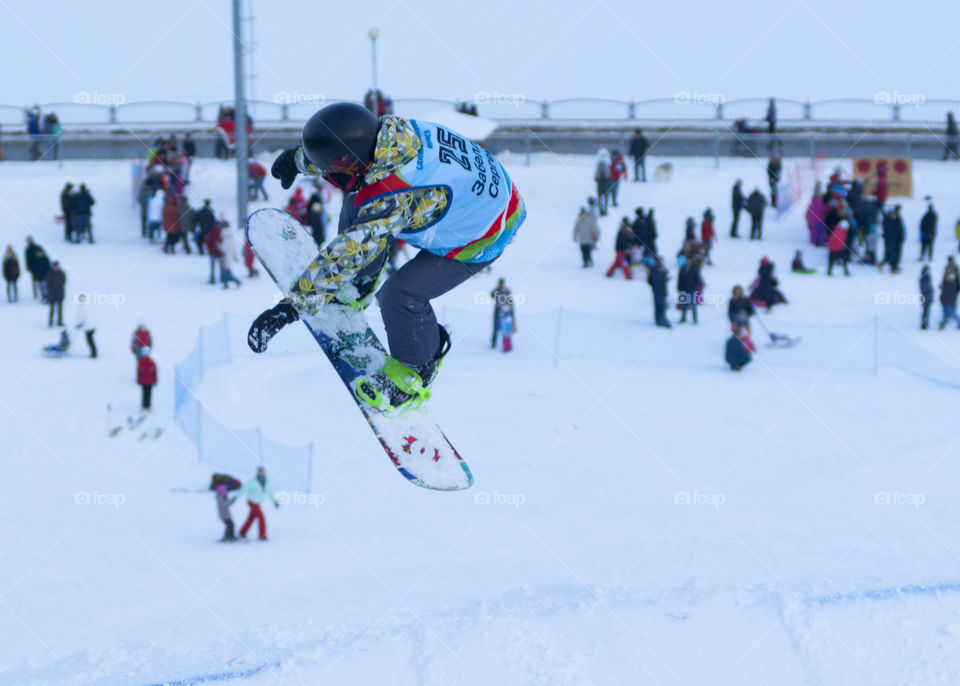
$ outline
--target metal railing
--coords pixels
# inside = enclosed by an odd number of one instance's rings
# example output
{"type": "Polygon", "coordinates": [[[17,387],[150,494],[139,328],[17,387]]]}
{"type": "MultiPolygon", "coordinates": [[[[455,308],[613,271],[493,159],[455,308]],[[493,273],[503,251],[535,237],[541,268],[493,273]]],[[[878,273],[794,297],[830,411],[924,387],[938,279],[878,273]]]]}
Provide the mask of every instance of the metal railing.
{"type": "MultiPolygon", "coordinates": [[[[670,98],[643,100],[624,100],[593,98],[577,98],[546,101],[528,99],[521,95],[479,93],[467,102],[475,105],[480,116],[502,123],[523,122],[551,122],[641,123],[682,122],[712,124],[728,124],[740,119],[762,124],[769,100],[765,98],[726,100],[721,96],[681,92],[670,98]]],[[[923,125],[942,128],[948,112],[960,112],[960,100],[926,100],[918,96],[907,97],[882,93],[872,99],[840,99],[817,101],[776,100],[778,124],[822,123],[923,125]]],[[[197,128],[201,125],[215,125],[218,108],[231,102],[192,103],[169,101],[142,101],[111,104],[92,102],[49,103],[40,106],[43,112],[55,111],[63,127],[117,127],[176,125],[197,128]]],[[[248,104],[253,121],[272,124],[304,121],[324,103],[339,100],[319,96],[303,99],[284,94],[272,101],[254,100],[248,104]]],[[[394,103],[396,113],[423,117],[435,111],[453,109],[458,102],[438,99],[397,98],[394,103]]],[[[24,107],[0,104],[0,124],[5,132],[24,130],[24,107]]]]}

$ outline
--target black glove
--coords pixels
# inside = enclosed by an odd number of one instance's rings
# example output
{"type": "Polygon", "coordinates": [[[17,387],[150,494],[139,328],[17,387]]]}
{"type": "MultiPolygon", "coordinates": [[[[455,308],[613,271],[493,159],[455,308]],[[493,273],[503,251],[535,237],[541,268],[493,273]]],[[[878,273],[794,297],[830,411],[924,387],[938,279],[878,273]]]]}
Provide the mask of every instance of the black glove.
{"type": "Polygon", "coordinates": [[[284,300],[272,308],[265,311],[255,319],[248,332],[248,345],[254,352],[259,353],[266,351],[269,340],[282,328],[292,322],[299,320],[299,315],[296,309],[288,301],[284,300]]]}
{"type": "Polygon", "coordinates": [[[271,168],[271,173],[273,177],[280,180],[282,188],[286,190],[290,188],[299,172],[295,159],[298,148],[292,148],[286,150],[277,157],[271,168]]]}

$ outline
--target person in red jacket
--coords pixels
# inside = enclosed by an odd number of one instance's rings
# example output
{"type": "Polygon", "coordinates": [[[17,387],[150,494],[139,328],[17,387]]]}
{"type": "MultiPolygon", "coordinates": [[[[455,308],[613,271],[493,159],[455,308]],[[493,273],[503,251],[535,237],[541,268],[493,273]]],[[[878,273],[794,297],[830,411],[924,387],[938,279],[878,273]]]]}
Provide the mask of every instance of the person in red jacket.
{"type": "Polygon", "coordinates": [[[624,157],[616,150],[611,153],[610,162],[610,173],[612,182],[611,193],[612,203],[614,207],[618,207],[618,190],[621,181],[627,180],[627,168],[624,157]]]}
{"type": "Polygon", "coordinates": [[[143,322],[138,322],[137,328],[134,332],[131,339],[131,351],[138,360],[142,356],[145,349],[148,350],[152,347],[152,336],[149,330],[143,322]]]}
{"type": "Polygon", "coordinates": [[[215,270],[222,254],[220,247],[221,224],[215,220],[204,238],[204,243],[208,251],[210,262],[210,273],[209,284],[215,284],[215,270]]]}
{"type": "Polygon", "coordinates": [[[155,362],[149,357],[150,351],[150,347],[144,347],[141,351],[141,356],[138,361],[137,370],[137,383],[141,386],[142,392],[142,411],[149,412],[151,408],[151,402],[152,388],[157,382],[157,370],[155,362]]]}
{"type": "Polygon", "coordinates": [[[827,274],[828,276],[832,275],[832,269],[834,264],[838,262],[843,263],[844,273],[847,277],[850,275],[845,257],[846,253],[845,249],[847,237],[849,229],[849,224],[846,220],[842,220],[836,224],[827,241],[827,245],[829,252],[827,274]]]}
{"type": "Polygon", "coordinates": [[[165,241],[163,250],[165,254],[174,254],[176,245],[180,240],[181,234],[179,204],[177,197],[174,193],[169,193],[166,197],[162,213],[162,225],[165,236],[165,241]]]}
{"type": "Polygon", "coordinates": [[[249,243],[245,239],[244,241],[242,251],[245,265],[248,270],[248,278],[258,277],[259,273],[255,266],[255,256],[249,243]]]}
{"type": "Polygon", "coordinates": [[[712,265],[710,258],[710,253],[716,236],[714,226],[714,215],[711,208],[707,208],[704,212],[701,224],[701,242],[703,243],[705,251],[705,260],[707,265],[712,265]]]}
{"type": "Polygon", "coordinates": [[[250,189],[250,201],[256,200],[261,193],[264,201],[268,203],[269,199],[264,186],[264,181],[267,175],[267,171],[264,166],[251,159],[247,164],[250,189]]]}
{"type": "Polygon", "coordinates": [[[877,172],[877,184],[875,194],[879,205],[882,209],[889,195],[889,182],[887,174],[887,170],[885,166],[879,166],[877,172]]]}

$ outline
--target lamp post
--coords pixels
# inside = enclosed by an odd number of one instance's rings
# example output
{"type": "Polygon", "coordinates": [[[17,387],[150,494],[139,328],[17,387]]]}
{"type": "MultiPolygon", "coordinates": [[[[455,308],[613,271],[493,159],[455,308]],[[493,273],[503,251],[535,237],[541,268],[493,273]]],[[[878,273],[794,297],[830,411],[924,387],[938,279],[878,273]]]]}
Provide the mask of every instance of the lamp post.
{"type": "Polygon", "coordinates": [[[249,192],[247,167],[248,151],[246,104],[244,84],[244,69],[243,58],[244,48],[242,40],[241,6],[241,0],[233,0],[233,41],[235,101],[234,106],[235,136],[236,169],[237,173],[237,220],[238,230],[243,234],[247,217],[249,192]]]}
{"type": "Polygon", "coordinates": [[[368,30],[368,36],[371,40],[372,54],[372,83],[375,94],[377,90],[376,47],[376,41],[379,36],[379,32],[377,28],[373,27],[368,30]]]}

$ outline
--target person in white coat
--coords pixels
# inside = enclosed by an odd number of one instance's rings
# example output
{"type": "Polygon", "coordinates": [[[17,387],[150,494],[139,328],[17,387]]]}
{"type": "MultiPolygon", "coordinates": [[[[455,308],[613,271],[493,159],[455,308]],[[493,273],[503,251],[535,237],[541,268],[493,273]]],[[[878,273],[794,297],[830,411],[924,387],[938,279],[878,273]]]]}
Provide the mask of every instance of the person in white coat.
{"type": "Polygon", "coordinates": [[[236,242],[232,231],[225,218],[221,217],[220,221],[221,225],[219,249],[221,253],[220,258],[220,279],[224,289],[227,289],[231,281],[235,283],[238,288],[242,282],[232,274],[232,267],[237,261],[237,253],[236,242]]]}
{"type": "Polygon", "coordinates": [[[157,189],[147,202],[147,221],[148,239],[153,243],[157,243],[157,238],[162,232],[163,210],[165,202],[165,192],[161,189],[157,189]]]}
{"type": "Polygon", "coordinates": [[[97,348],[94,340],[95,326],[93,308],[89,294],[81,292],[76,296],[76,328],[83,330],[90,352],[90,357],[94,359],[97,358],[97,348]]]}

